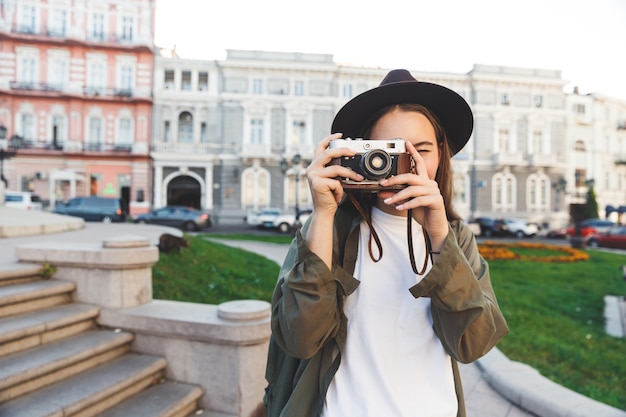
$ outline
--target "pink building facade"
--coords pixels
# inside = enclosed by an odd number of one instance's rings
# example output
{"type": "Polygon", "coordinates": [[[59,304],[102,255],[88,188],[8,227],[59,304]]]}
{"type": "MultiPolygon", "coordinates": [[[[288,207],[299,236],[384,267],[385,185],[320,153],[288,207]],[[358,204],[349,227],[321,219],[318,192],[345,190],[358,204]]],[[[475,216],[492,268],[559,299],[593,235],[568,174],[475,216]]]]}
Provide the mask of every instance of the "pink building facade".
{"type": "Polygon", "coordinates": [[[3,175],[10,190],[34,191],[51,207],[74,196],[95,195],[122,199],[123,206],[130,215],[147,211],[151,200],[150,135],[152,77],[154,62],[154,18],[155,0],[128,0],[124,2],[69,0],[65,1],[21,0],[0,3],[0,146],[10,158],[3,161],[3,175]]]}

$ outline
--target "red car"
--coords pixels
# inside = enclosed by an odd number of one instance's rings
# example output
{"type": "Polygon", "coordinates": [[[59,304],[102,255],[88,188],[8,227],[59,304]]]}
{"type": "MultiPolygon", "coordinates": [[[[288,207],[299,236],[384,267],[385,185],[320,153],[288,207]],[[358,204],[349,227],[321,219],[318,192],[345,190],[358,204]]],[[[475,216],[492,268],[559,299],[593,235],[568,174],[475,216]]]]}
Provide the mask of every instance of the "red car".
{"type": "MultiPolygon", "coordinates": [[[[595,218],[585,220],[580,223],[580,232],[582,236],[588,236],[592,234],[603,233],[607,231],[616,224],[613,221],[605,220],[595,218]]],[[[576,235],[576,227],[571,225],[566,232],[566,236],[569,238],[576,235]]]]}
{"type": "Polygon", "coordinates": [[[590,247],[602,247],[620,249],[626,249],[626,226],[616,226],[603,233],[599,233],[590,235],[587,240],[587,245],[590,247]]]}

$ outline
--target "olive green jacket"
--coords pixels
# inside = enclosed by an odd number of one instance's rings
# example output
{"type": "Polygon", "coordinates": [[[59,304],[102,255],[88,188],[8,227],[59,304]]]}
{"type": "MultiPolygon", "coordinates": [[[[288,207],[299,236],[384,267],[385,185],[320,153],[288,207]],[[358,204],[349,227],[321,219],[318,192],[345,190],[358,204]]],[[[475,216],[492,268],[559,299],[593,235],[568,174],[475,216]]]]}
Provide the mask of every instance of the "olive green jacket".
{"type": "MultiPolygon", "coordinates": [[[[268,417],[315,417],[320,415],[328,387],[339,366],[347,335],[347,319],[343,312],[343,299],[357,289],[359,281],[353,276],[357,255],[361,217],[350,209],[340,207],[336,215],[333,242],[333,261],[332,270],[314,253],[308,249],[300,232],[296,234],[280,272],[272,301],[271,335],[266,372],[268,385],[264,399],[268,417]]],[[[449,233],[439,256],[432,268],[423,279],[409,290],[414,297],[430,297],[434,329],[447,353],[451,356],[458,402],[458,417],[466,416],[457,361],[468,364],[486,354],[509,331],[499,307],[490,281],[488,265],[479,254],[472,231],[460,221],[452,221],[449,225],[449,233]]]]}

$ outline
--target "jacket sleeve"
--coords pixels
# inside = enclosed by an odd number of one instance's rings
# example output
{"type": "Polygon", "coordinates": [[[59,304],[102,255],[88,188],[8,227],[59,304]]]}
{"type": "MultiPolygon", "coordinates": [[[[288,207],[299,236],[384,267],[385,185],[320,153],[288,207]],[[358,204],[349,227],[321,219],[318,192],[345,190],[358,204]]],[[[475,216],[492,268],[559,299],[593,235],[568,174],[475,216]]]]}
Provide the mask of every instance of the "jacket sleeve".
{"type": "Polygon", "coordinates": [[[339,294],[345,294],[342,284],[351,282],[354,278],[335,263],[331,269],[314,253],[307,246],[299,230],[292,243],[281,269],[272,299],[272,316],[271,321],[272,333],[277,344],[291,356],[303,359],[311,358],[331,339],[340,331],[342,312],[339,294]]]}
{"type": "Polygon", "coordinates": [[[500,310],[491,284],[488,263],[480,256],[474,236],[470,229],[461,222],[451,222],[447,239],[435,264],[423,280],[409,290],[416,297],[430,297],[434,329],[447,352],[456,360],[462,363],[469,363],[486,354],[509,331],[505,320],[500,310]]]}

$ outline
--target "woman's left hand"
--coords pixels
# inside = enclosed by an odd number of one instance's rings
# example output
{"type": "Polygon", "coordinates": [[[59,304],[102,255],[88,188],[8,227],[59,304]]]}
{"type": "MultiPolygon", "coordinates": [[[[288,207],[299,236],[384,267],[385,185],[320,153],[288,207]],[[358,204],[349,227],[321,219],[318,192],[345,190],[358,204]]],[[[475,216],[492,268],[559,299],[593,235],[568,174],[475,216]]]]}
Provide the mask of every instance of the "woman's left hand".
{"type": "Polygon", "coordinates": [[[429,177],[424,160],[412,144],[407,141],[406,146],[416,165],[416,173],[406,173],[391,177],[380,182],[381,186],[389,186],[405,184],[406,188],[383,200],[385,204],[395,206],[396,210],[401,211],[413,209],[413,218],[424,227],[429,235],[433,250],[438,251],[441,247],[448,233],[448,224],[444,201],[437,182],[429,177]]]}

